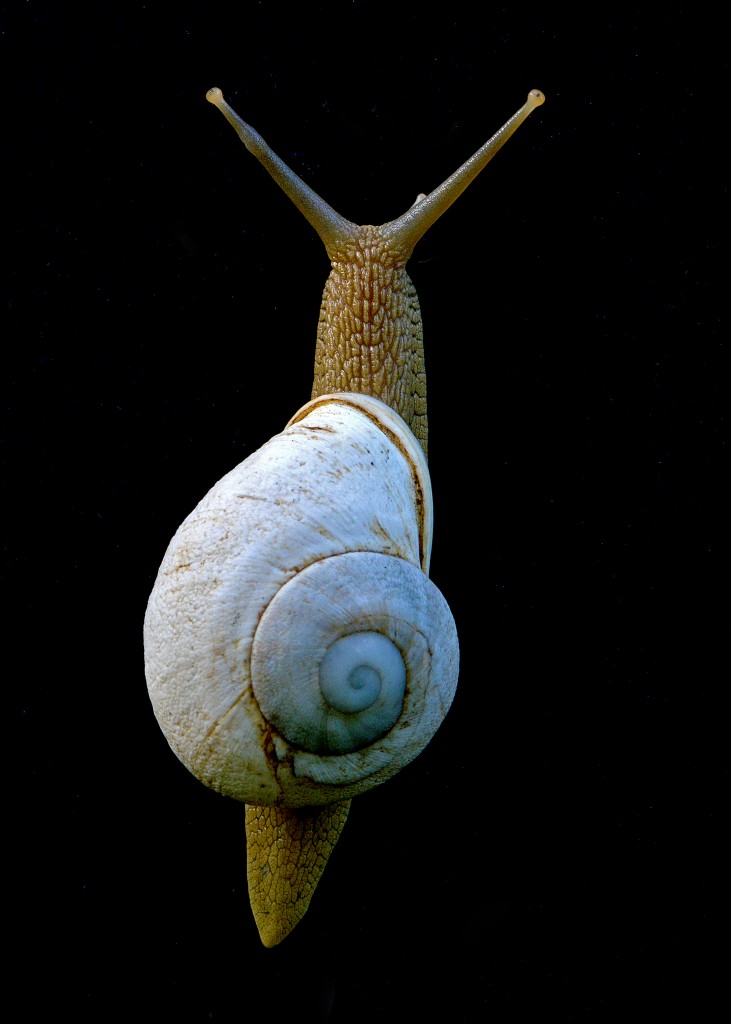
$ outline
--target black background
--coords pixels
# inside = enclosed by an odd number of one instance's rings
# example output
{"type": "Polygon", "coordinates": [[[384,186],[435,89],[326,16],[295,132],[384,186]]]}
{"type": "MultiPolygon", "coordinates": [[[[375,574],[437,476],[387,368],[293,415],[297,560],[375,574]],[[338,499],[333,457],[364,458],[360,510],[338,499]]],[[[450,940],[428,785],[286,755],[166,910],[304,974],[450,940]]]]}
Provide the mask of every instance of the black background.
{"type": "Polygon", "coordinates": [[[2,279],[6,752],[6,881],[14,1020],[42,1020],[50,1011],[77,1021],[416,1020],[523,1022],[709,1019],[721,969],[720,826],[727,724],[720,697],[728,678],[728,342],[722,317],[723,63],[714,50],[720,30],[695,4],[667,4],[643,15],[616,8],[449,4],[445,10],[362,2],[324,5],[128,3],[118,8],[27,2],[2,7],[4,271],[2,279]],[[460,631],[462,662],[457,700],[429,749],[390,783],[358,798],[306,918],[279,948],[262,949],[247,904],[242,808],[203,788],[171,754],[148,704],[142,657],[142,618],[158,565],[174,529],[215,481],[279,430],[309,396],[316,321],[328,263],[319,240],[203,97],[213,85],[334,208],[357,223],[389,221],[442,181],[539,87],[548,98],[418,247],[410,264],[424,314],[436,527],[431,576],[450,602],[460,631]]]}

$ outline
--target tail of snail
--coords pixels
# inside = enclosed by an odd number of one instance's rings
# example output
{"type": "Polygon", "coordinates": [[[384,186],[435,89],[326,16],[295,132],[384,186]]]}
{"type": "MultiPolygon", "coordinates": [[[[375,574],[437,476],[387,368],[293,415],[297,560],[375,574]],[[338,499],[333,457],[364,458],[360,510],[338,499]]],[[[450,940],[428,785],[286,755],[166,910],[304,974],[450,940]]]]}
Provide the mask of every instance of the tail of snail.
{"type": "Polygon", "coordinates": [[[212,789],[246,804],[248,894],[263,945],[277,945],[300,921],[344,825],[351,798],[389,779],[418,755],[433,737],[454,699],[460,655],[456,627],[447,602],[429,578],[433,514],[427,455],[426,379],[418,298],[404,268],[417,242],[545,97],[536,89],[512,118],[452,176],[395,220],[380,226],[358,226],[344,219],[293,173],[213,88],[206,95],[320,235],[333,266],[322,296],[311,398],[274,437],[217,483],[183,522],[168,546],[149,599],[144,624],[145,671],[154,713],[173,751],[195,776],[212,789]]]}

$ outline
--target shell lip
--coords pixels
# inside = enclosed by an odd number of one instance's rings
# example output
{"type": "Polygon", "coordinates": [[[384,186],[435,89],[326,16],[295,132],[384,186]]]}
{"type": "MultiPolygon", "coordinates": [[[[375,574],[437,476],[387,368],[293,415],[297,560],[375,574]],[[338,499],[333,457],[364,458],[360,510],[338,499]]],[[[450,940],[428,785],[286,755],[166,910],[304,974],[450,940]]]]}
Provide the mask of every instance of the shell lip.
{"type": "Polygon", "coordinates": [[[316,397],[300,408],[290,419],[286,425],[285,430],[302,420],[317,406],[328,404],[343,404],[356,408],[379,427],[403,453],[412,468],[416,497],[420,544],[420,559],[422,571],[428,576],[430,563],[433,537],[433,497],[427,460],[421,445],[403,418],[387,404],[373,396],[352,392],[337,392],[316,397]]]}

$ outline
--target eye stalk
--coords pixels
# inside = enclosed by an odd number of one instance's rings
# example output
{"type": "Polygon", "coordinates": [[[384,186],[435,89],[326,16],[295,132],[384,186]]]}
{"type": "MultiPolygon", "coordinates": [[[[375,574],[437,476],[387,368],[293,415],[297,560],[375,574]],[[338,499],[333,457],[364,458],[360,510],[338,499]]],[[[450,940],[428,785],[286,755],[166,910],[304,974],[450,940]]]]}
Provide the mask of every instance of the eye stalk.
{"type": "MultiPolygon", "coordinates": [[[[429,194],[420,194],[415,203],[399,218],[381,226],[380,233],[400,249],[406,260],[420,239],[428,229],[452,204],[533,111],[545,102],[545,95],[537,88],[529,92],[525,103],[485,144],[452,175],[429,194]]],[[[206,93],[206,99],[220,110],[235,130],[246,147],[262,164],[320,235],[331,258],[343,248],[343,244],[358,235],[359,227],[341,216],[297,176],[270,148],[261,136],[228,105],[219,87],[213,87],[206,93]]]]}

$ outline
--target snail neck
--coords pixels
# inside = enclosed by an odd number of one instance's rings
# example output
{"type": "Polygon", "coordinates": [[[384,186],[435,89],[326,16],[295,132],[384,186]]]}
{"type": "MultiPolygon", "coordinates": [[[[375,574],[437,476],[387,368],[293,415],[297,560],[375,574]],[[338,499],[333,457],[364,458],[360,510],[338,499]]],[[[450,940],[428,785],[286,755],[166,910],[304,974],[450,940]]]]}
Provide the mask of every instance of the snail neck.
{"type": "Polygon", "coordinates": [[[363,393],[380,399],[400,414],[426,450],[427,433],[426,387],[420,307],[415,289],[405,269],[407,259],[389,231],[379,227],[353,225],[352,235],[341,240],[331,253],[332,269],[324,289],[318,326],[312,397],[342,391],[363,393]]]}

